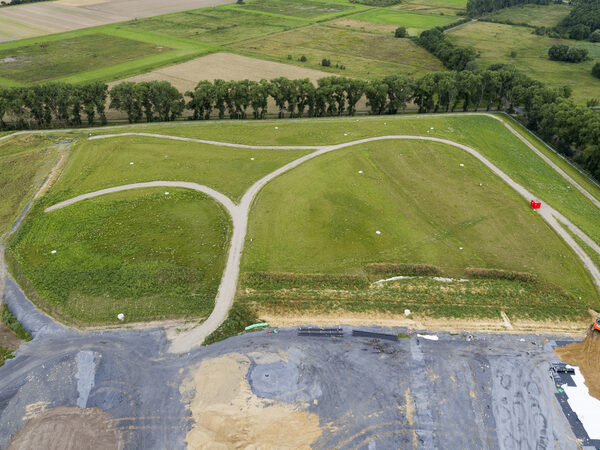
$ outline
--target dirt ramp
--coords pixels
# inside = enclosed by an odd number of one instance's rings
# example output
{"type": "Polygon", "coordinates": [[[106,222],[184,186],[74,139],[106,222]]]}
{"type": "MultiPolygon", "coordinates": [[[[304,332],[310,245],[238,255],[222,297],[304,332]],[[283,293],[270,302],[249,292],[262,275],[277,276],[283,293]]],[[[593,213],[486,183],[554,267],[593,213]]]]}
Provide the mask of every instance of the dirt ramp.
{"type": "Polygon", "coordinates": [[[34,449],[57,450],[105,450],[123,449],[123,444],[119,431],[112,427],[110,416],[99,408],[59,407],[43,411],[28,421],[25,426],[14,435],[8,448],[10,450],[27,450],[34,449]]]}
{"type": "Polygon", "coordinates": [[[585,379],[585,383],[591,395],[600,401],[600,332],[591,325],[584,341],[569,344],[563,347],[557,348],[555,351],[562,361],[579,367],[585,379]]]}
{"type": "Polygon", "coordinates": [[[228,354],[220,357],[203,361],[191,374],[180,389],[183,397],[189,399],[192,415],[195,423],[185,438],[189,449],[269,448],[294,449],[310,448],[310,444],[319,438],[321,434],[318,416],[299,410],[295,410],[293,406],[259,398],[252,391],[246,377],[250,364],[249,358],[240,354],[228,354]]]}

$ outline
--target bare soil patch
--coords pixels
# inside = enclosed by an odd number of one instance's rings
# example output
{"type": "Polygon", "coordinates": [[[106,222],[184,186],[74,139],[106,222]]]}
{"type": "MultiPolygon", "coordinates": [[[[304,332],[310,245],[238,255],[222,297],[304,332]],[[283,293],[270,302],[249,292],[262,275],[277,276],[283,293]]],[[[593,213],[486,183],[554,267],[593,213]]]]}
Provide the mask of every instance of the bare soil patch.
{"type": "Polygon", "coordinates": [[[199,81],[221,79],[228,81],[237,81],[247,79],[255,81],[280,77],[295,79],[309,78],[313,82],[322,77],[330,76],[330,73],[281,63],[257,59],[230,53],[215,53],[183,63],[161,68],[151,72],[131,77],[120,81],[132,81],[136,82],[157,80],[169,82],[181,91],[193,90],[199,81]]]}
{"type": "Polygon", "coordinates": [[[460,319],[452,318],[451,320],[435,318],[427,318],[372,312],[361,313],[345,312],[338,312],[334,314],[279,315],[272,315],[259,310],[257,313],[261,319],[267,322],[273,327],[281,328],[307,324],[319,326],[328,326],[344,324],[358,326],[373,325],[387,327],[407,327],[417,329],[425,329],[433,331],[441,331],[454,332],[460,330],[467,330],[475,332],[499,332],[511,334],[538,334],[552,331],[552,335],[575,337],[580,336],[586,326],[575,322],[550,322],[520,321],[512,322],[512,329],[508,329],[500,316],[497,321],[491,320],[460,319]]]}
{"type": "Polygon", "coordinates": [[[203,361],[193,372],[180,388],[183,397],[190,400],[190,407],[195,423],[185,438],[190,449],[263,448],[283,448],[295,449],[308,448],[321,434],[318,416],[295,409],[291,406],[261,399],[252,392],[246,376],[251,362],[244,355],[234,353],[203,361]]]}
{"type": "Polygon", "coordinates": [[[77,450],[120,449],[124,447],[119,431],[112,427],[109,415],[99,408],[59,407],[42,411],[29,420],[24,427],[14,435],[8,448],[10,450],[40,449],[53,450],[77,450]]]}
{"type": "Polygon", "coordinates": [[[591,325],[588,333],[583,341],[570,344],[563,347],[556,348],[555,351],[562,361],[579,367],[584,378],[589,391],[592,396],[600,400],[600,331],[595,330],[591,325]]]}

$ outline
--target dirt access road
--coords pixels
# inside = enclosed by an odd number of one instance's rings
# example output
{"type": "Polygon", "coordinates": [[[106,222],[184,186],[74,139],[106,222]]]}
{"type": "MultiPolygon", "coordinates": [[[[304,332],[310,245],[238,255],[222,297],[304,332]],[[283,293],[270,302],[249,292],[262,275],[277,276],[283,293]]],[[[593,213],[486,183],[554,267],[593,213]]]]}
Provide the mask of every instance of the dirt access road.
{"type": "MultiPolygon", "coordinates": [[[[523,197],[527,201],[535,197],[531,192],[516,182],[476,150],[468,146],[445,139],[428,136],[396,135],[367,138],[329,146],[266,146],[244,145],[214,141],[146,133],[122,133],[90,137],[91,140],[108,139],[134,135],[231,147],[278,150],[287,149],[311,149],[316,150],[283,166],[258,181],[245,192],[239,204],[235,206],[230,199],[224,200],[225,196],[205,186],[185,186],[194,183],[157,181],[149,183],[137,183],[105,189],[81,195],[54,205],[46,209],[47,213],[63,208],[83,200],[129,189],[159,186],[172,186],[187,187],[207,193],[225,206],[231,216],[233,224],[233,233],[226,265],[215,301],[215,308],[207,320],[191,330],[180,334],[174,338],[171,348],[173,352],[186,352],[195,346],[200,345],[208,335],[215,331],[226,318],[235,296],[239,274],[239,267],[246,235],[248,218],[251,206],[257,194],[269,181],[307,161],[323,154],[333,151],[370,142],[384,140],[417,140],[443,143],[463,150],[475,157],[523,197]]],[[[578,256],[600,291],[600,271],[590,257],[563,227],[561,223],[584,240],[600,255],[600,247],[580,229],[545,202],[539,211],[540,215],[573,250],[578,256]]],[[[561,175],[570,181],[576,188],[585,193],[597,203],[596,199],[560,169],[556,167],[561,175]]],[[[516,135],[520,135],[502,120],[516,135]]]]}
{"type": "Polygon", "coordinates": [[[167,1],[159,0],[58,0],[0,8],[0,41],[13,40],[85,28],[175,12],[224,4],[232,3],[232,0],[171,0],[167,1]]]}

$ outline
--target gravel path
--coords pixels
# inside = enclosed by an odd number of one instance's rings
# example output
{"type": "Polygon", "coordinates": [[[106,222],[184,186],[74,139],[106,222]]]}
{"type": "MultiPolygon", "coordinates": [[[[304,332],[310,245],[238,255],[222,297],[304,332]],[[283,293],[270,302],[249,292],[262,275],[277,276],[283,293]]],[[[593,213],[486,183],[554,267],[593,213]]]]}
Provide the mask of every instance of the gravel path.
{"type": "MultiPolygon", "coordinates": [[[[175,337],[172,341],[170,351],[180,353],[187,352],[195,346],[200,345],[226,318],[234,299],[238,280],[240,263],[246,234],[248,218],[251,206],[259,191],[271,180],[309,160],[326,153],[345,148],[370,142],[388,140],[414,140],[436,142],[452,146],[465,151],[475,157],[516,191],[525,199],[529,200],[535,197],[531,192],[513,180],[495,165],[473,148],[443,138],[406,135],[392,135],[362,139],[335,145],[318,147],[316,151],[295,160],[279,168],[256,182],[246,191],[238,205],[224,195],[210,188],[195,183],[160,181],[130,184],[101,190],[81,195],[49,207],[45,212],[50,212],[83,200],[107,194],[131,189],[164,186],[188,188],[205,193],[221,203],[231,215],[233,223],[233,233],[227,261],[215,301],[215,308],[207,320],[200,325],[175,337]]],[[[600,272],[592,260],[564,228],[560,225],[559,221],[563,223],[571,230],[577,230],[577,235],[593,246],[596,251],[600,249],[592,240],[567,219],[545,202],[539,212],[541,216],[574,251],[578,256],[591,275],[596,285],[600,290],[600,272]]],[[[206,143],[216,145],[240,147],[236,144],[140,133],[126,133],[126,135],[139,135],[206,143]]],[[[249,148],[283,149],[316,147],[299,147],[253,146],[249,148]]],[[[569,176],[554,166],[564,178],[569,176]]],[[[520,136],[516,131],[504,123],[515,135],[520,136]]],[[[583,193],[587,190],[573,182],[583,193]]],[[[530,146],[532,150],[539,154],[538,150],[530,146]]]]}

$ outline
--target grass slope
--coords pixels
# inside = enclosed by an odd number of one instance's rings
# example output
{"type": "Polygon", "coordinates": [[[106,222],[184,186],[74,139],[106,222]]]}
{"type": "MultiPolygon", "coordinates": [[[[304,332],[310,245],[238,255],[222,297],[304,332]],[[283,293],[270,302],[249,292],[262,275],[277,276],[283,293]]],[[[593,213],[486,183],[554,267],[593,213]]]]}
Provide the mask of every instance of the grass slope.
{"type": "Polygon", "coordinates": [[[7,141],[0,141],[0,199],[0,236],[10,229],[19,214],[40,186],[52,167],[58,161],[58,156],[49,139],[36,136],[23,136],[7,141]]]}
{"type": "Polygon", "coordinates": [[[210,198],[196,192],[173,190],[168,195],[155,189],[116,194],[83,202],[49,214],[43,213],[41,203],[18,232],[8,248],[9,261],[20,282],[29,279],[25,286],[42,307],[62,317],[83,324],[117,323],[117,314],[124,313],[127,321],[134,321],[187,316],[206,316],[211,312],[224,265],[231,227],[227,213],[210,198]]]}
{"type": "MultiPolygon", "coordinates": [[[[230,122],[213,122],[204,126],[152,125],[144,127],[144,131],[249,144],[280,145],[297,145],[299,141],[307,145],[326,145],[340,143],[368,137],[395,134],[416,135],[442,137],[471,146],[480,152],[516,181],[547,202],[571,220],[600,244],[600,211],[576,189],[570,188],[568,183],[539,157],[514,136],[499,122],[491,117],[462,115],[448,116],[421,115],[392,117],[344,118],[292,121],[230,122]]],[[[576,170],[528,132],[506,116],[501,114],[502,119],[507,120],[544,153],[600,200],[600,188],[576,170]]],[[[111,132],[98,130],[97,135],[111,132]]]]}
{"type": "Polygon", "coordinates": [[[125,137],[110,140],[84,141],[75,146],[62,176],[51,191],[53,202],[66,199],[79,194],[119,185],[138,182],[159,180],[190,181],[209,186],[235,199],[239,198],[248,187],[256,181],[279,167],[307,153],[307,151],[278,151],[237,149],[143,137],[125,137]]]}
{"type": "Polygon", "coordinates": [[[478,61],[481,67],[485,67],[491,64],[501,62],[512,64],[520,70],[533,78],[542,81],[552,88],[567,84],[573,88],[573,98],[576,102],[584,103],[591,98],[600,98],[600,80],[591,75],[591,68],[600,57],[600,44],[583,41],[562,40],[532,34],[532,28],[485,22],[475,22],[448,32],[451,41],[462,46],[473,46],[480,54],[478,61]],[[558,43],[562,43],[587,49],[591,60],[580,63],[572,63],[549,60],[547,52],[549,47],[558,43]],[[511,52],[515,52],[515,57],[511,56],[511,52]]]}
{"type": "Polygon", "coordinates": [[[481,267],[533,273],[546,282],[558,284],[572,294],[590,299],[594,298],[595,290],[585,271],[570,250],[526,204],[521,198],[472,156],[440,144],[398,141],[371,143],[322,156],[273,181],[259,196],[251,216],[243,270],[253,272],[338,273],[359,271],[369,263],[425,263],[441,267],[444,274],[460,278],[466,267],[481,267]]]}

